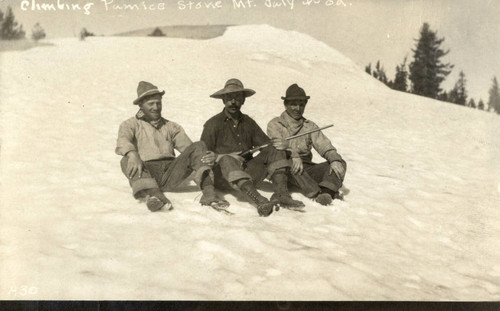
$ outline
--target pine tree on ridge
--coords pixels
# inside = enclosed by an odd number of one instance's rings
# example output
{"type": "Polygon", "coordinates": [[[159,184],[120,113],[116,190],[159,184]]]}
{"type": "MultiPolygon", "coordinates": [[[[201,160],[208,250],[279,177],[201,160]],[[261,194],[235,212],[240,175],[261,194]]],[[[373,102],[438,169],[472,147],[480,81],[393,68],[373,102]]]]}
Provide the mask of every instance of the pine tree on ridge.
{"type": "Polygon", "coordinates": [[[420,31],[420,37],[417,41],[416,48],[412,50],[414,54],[414,60],[409,66],[409,78],[412,83],[412,93],[432,98],[437,98],[439,93],[441,92],[440,85],[452,70],[453,66],[448,63],[444,64],[441,62],[441,58],[448,54],[450,50],[444,51],[440,47],[444,40],[444,38],[437,38],[437,32],[430,30],[430,27],[428,23],[424,23],[420,31]]]}
{"type": "Polygon", "coordinates": [[[489,108],[494,110],[496,113],[500,114],[500,93],[497,79],[494,77],[492,81],[492,85],[489,91],[489,97],[488,104],[489,108]]]}
{"type": "Polygon", "coordinates": [[[459,78],[454,87],[450,92],[449,94],[449,98],[450,102],[460,105],[465,106],[467,102],[466,80],[463,71],[460,71],[459,76],[459,78]]]}
{"type": "Polygon", "coordinates": [[[0,26],[0,38],[2,39],[9,40],[20,39],[25,37],[25,33],[22,24],[18,26],[18,22],[16,21],[11,7],[8,6],[5,14],[1,14],[2,16],[0,26]]]}
{"type": "Polygon", "coordinates": [[[393,89],[406,92],[408,89],[408,84],[407,80],[408,76],[408,72],[406,69],[407,55],[404,59],[402,64],[396,66],[396,72],[394,80],[392,87],[393,89]]]}

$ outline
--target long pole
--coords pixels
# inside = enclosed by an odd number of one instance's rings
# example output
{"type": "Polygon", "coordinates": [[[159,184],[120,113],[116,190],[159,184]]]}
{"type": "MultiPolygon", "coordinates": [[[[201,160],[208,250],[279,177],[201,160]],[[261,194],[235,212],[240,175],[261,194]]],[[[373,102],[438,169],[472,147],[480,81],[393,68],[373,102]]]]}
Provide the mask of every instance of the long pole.
{"type": "MultiPolygon", "coordinates": [[[[285,138],[285,140],[289,140],[293,139],[310,134],[315,132],[320,131],[324,129],[329,128],[334,126],[335,125],[332,124],[319,128],[306,132],[298,134],[285,138]]],[[[248,154],[251,154],[266,147],[270,145],[270,143],[268,143],[245,151],[243,151],[238,155],[243,156],[244,156],[248,154]]]]}

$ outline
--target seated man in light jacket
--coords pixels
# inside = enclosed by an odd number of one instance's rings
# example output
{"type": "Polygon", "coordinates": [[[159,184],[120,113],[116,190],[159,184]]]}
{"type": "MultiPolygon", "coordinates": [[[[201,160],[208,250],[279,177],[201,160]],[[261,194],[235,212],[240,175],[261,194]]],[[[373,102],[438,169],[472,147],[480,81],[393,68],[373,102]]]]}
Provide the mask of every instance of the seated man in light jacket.
{"type": "MultiPolygon", "coordinates": [[[[288,149],[291,153],[292,162],[291,173],[294,178],[290,179],[290,182],[300,187],[306,196],[312,198],[319,203],[323,205],[327,205],[331,204],[334,198],[339,197],[339,190],[342,186],[346,170],[346,163],[338,153],[328,138],[320,131],[290,140],[288,149]],[[320,164],[313,163],[311,150],[312,146],[327,161],[320,164]]],[[[285,111],[280,116],[273,119],[268,123],[267,133],[270,138],[285,138],[319,128],[315,123],[303,117],[304,111],[310,96],[306,96],[305,91],[296,84],[292,84],[286,91],[286,96],[281,98],[284,100],[285,111]]]]}
{"type": "Polygon", "coordinates": [[[125,121],[120,125],[117,142],[116,153],[122,155],[121,166],[123,172],[129,180],[135,199],[146,198],[147,206],[151,211],[158,211],[164,206],[168,209],[172,208],[170,200],[165,196],[163,192],[172,190],[182,183],[194,170],[195,174],[194,180],[201,189],[203,194],[199,203],[217,208],[227,208],[230,203],[217,197],[211,175],[211,168],[214,164],[212,160],[206,160],[213,157],[202,141],[193,143],[179,124],[161,117],[162,103],[162,97],[166,91],[159,91],[157,87],[148,82],[140,81],[137,90],[138,98],[134,100],[133,104],[138,105],[140,109],[135,116],[125,121]],[[174,149],[182,153],[176,158],[174,149]]]}

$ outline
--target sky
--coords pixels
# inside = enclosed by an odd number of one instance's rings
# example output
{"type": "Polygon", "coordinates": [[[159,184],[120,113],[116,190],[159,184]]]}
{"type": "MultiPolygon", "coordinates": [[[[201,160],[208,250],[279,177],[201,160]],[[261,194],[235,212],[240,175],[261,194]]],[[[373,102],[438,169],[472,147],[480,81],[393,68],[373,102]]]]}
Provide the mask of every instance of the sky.
{"type": "Polygon", "coordinates": [[[448,90],[452,88],[461,70],[465,73],[469,94],[477,101],[480,97],[486,101],[493,76],[500,76],[500,1],[488,0],[477,2],[461,0],[444,0],[440,1],[424,0],[417,1],[407,0],[270,0],[192,1],[194,7],[188,8],[189,1],[151,0],[0,0],[0,8],[4,10],[9,4],[13,9],[18,21],[29,31],[37,21],[45,29],[49,38],[76,36],[83,26],[98,35],[109,35],[149,27],[184,24],[193,25],[218,24],[266,24],[285,29],[306,33],[326,43],[352,59],[362,68],[369,63],[373,64],[380,60],[390,79],[394,77],[395,67],[407,56],[410,62],[413,48],[421,26],[425,21],[445,39],[442,48],[451,50],[444,60],[456,66],[441,87],[448,90]],[[62,9],[43,10],[43,5],[58,6],[62,9]],[[78,4],[80,9],[71,8],[71,4],[78,4]],[[234,6],[235,1],[241,3],[239,8],[234,6]],[[197,10],[196,4],[203,6],[197,10]],[[137,4],[137,9],[129,8],[137,4]]]}

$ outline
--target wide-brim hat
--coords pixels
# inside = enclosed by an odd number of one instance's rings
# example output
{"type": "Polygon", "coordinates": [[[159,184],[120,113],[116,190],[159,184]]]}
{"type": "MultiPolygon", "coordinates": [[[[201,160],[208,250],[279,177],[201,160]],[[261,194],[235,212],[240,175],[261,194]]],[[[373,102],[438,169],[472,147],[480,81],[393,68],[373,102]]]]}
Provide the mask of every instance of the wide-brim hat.
{"type": "Polygon", "coordinates": [[[307,96],[304,90],[296,84],[293,84],[287,88],[285,97],[282,96],[281,99],[286,100],[291,100],[302,99],[307,100],[311,97],[309,96],[307,96]]]}
{"type": "Polygon", "coordinates": [[[165,91],[159,91],[158,87],[148,82],[144,81],[140,81],[137,88],[137,95],[138,97],[133,102],[134,105],[138,105],[142,99],[153,95],[160,94],[162,97],[165,93],[165,91]]]}
{"type": "Polygon", "coordinates": [[[224,88],[214,93],[209,97],[221,99],[223,98],[225,94],[237,92],[243,92],[243,93],[245,97],[249,97],[257,93],[253,90],[244,88],[243,84],[240,80],[236,79],[229,79],[225,84],[224,88]]]}

